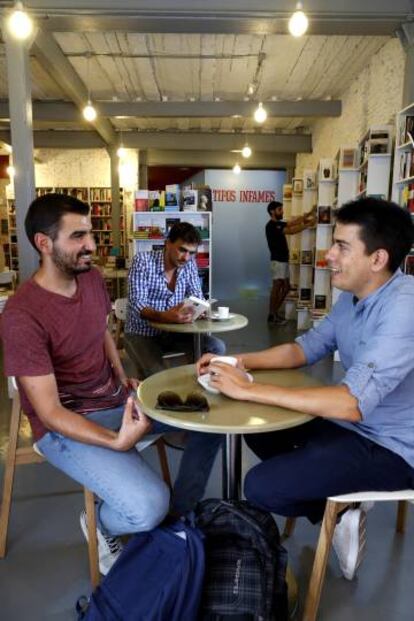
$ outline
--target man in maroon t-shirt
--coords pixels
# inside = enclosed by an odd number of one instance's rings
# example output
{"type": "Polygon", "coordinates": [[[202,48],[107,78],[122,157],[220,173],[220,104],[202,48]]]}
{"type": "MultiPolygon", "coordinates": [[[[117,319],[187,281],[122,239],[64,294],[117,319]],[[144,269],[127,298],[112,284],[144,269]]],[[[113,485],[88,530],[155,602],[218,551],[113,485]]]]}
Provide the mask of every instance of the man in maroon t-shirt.
{"type": "MultiPolygon", "coordinates": [[[[157,422],[153,424],[141,411],[129,392],[136,389],[138,382],[126,376],[112,337],[107,328],[107,316],[111,307],[104,283],[98,271],[91,268],[91,256],[95,249],[87,205],[68,195],[48,194],[36,199],[29,208],[25,223],[27,236],[41,256],[41,265],[31,279],[25,282],[7,304],[2,317],[2,331],[6,375],[17,377],[23,408],[29,418],[37,445],[48,461],[96,493],[101,500],[98,509],[98,537],[101,572],[106,573],[121,551],[121,544],[118,535],[152,529],[165,517],[169,506],[169,490],[162,480],[151,470],[135,449],[135,445],[151,428],[156,433],[163,430],[157,422]]],[[[174,494],[187,496],[190,505],[201,498],[218,446],[216,439],[207,443],[203,439],[209,434],[193,434],[193,442],[184,453],[174,494]],[[193,459],[193,468],[189,468],[188,460],[193,459]]],[[[81,514],[81,526],[86,535],[85,515],[81,514]]]]}

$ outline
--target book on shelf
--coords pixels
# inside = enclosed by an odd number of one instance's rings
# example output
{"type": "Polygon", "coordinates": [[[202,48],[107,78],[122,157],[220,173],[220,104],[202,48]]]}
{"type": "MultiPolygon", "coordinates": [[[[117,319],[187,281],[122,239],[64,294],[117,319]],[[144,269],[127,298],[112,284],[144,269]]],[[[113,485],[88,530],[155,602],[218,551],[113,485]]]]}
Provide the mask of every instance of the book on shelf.
{"type": "Polygon", "coordinates": [[[167,237],[172,227],[180,222],[180,218],[173,218],[169,217],[171,218],[166,218],[165,223],[166,235],[167,237]]]}
{"type": "Polygon", "coordinates": [[[304,265],[312,265],[313,263],[313,251],[311,250],[302,250],[301,253],[301,264],[304,265]]]}
{"type": "Polygon", "coordinates": [[[302,302],[310,302],[311,300],[311,288],[301,288],[299,292],[299,300],[302,302]]]}
{"type": "Polygon", "coordinates": [[[197,188],[198,194],[198,202],[197,207],[198,211],[207,212],[211,212],[213,207],[212,195],[212,191],[210,186],[202,185],[197,185],[196,190],[197,188]]]}
{"type": "Polygon", "coordinates": [[[316,249],[315,266],[321,268],[326,268],[328,267],[328,263],[326,259],[326,255],[328,251],[327,249],[316,249]]]}
{"type": "Polygon", "coordinates": [[[137,190],[134,197],[135,211],[148,211],[149,205],[149,191],[147,190],[137,190]]]}
{"type": "Polygon", "coordinates": [[[163,211],[165,206],[165,193],[158,191],[148,191],[148,209],[151,211],[163,211]]]}
{"type": "Polygon", "coordinates": [[[338,164],[340,169],[355,169],[358,165],[358,147],[341,147],[339,154],[339,160],[338,164]]]}
{"type": "Polygon", "coordinates": [[[291,200],[292,198],[292,184],[285,184],[284,183],[282,192],[283,194],[283,200],[291,200]]]}
{"type": "Polygon", "coordinates": [[[331,222],[331,207],[329,206],[319,206],[317,210],[317,220],[318,224],[330,224],[331,222]]]}
{"type": "Polygon", "coordinates": [[[318,310],[322,310],[326,309],[327,303],[327,296],[325,295],[315,295],[314,302],[314,308],[318,310]]]}
{"type": "Polygon", "coordinates": [[[317,189],[317,185],[316,172],[312,170],[304,170],[303,177],[303,185],[305,190],[312,190],[317,189]]]}
{"type": "Polygon", "coordinates": [[[333,159],[321,159],[319,166],[319,181],[331,181],[336,177],[335,163],[333,159]]]}
{"type": "Polygon", "coordinates": [[[293,196],[297,197],[301,197],[303,194],[304,182],[302,178],[293,178],[292,181],[292,188],[293,196]]]}
{"type": "Polygon", "coordinates": [[[182,211],[197,211],[198,205],[198,191],[190,188],[185,188],[182,193],[182,211]]]}
{"type": "Polygon", "coordinates": [[[165,207],[168,208],[174,208],[174,210],[179,210],[179,194],[175,192],[171,192],[166,190],[165,195],[165,207]]]}

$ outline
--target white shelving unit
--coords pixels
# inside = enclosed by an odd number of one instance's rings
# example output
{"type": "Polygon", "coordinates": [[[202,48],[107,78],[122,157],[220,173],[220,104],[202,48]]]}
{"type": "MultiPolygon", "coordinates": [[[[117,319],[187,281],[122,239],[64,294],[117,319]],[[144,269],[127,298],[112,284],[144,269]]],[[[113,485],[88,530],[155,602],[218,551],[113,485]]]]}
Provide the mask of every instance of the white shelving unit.
{"type": "MultiPolygon", "coordinates": [[[[312,305],[314,278],[315,240],[316,231],[313,227],[312,229],[306,229],[300,234],[301,244],[299,275],[299,290],[297,312],[297,325],[298,329],[306,329],[310,327],[310,309],[312,305]]],[[[309,170],[305,170],[303,176],[303,181],[302,214],[310,211],[313,206],[317,204],[317,175],[315,171],[309,170]]]]}
{"type": "MultiPolygon", "coordinates": [[[[296,319],[296,309],[299,281],[299,248],[293,247],[293,241],[292,236],[288,236],[287,239],[290,257],[289,260],[289,269],[290,291],[285,301],[285,317],[288,319],[296,319]]],[[[283,184],[283,205],[284,219],[287,220],[291,218],[293,209],[292,202],[292,184],[283,184]]],[[[296,208],[296,201],[295,203],[295,210],[296,208]]]]}
{"type": "Polygon", "coordinates": [[[375,196],[388,199],[389,197],[392,148],[392,126],[388,125],[371,127],[359,142],[359,181],[357,198],[361,198],[367,196],[375,196]]]}
{"type": "Polygon", "coordinates": [[[414,213],[414,145],[413,141],[414,135],[414,103],[413,103],[397,113],[396,122],[396,135],[394,161],[392,192],[392,200],[402,206],[408,208],[411,213],[414,213]]]}
{"type": "Polygon", "coordinates": [[[358,165],[359,159],[359,151],[357,146],[344,146],[340,148],[336,156],[337,182],[334,202],[333,206],[335,210],[347,202],[355,198],[359,191],[359,169],[358,165]]]}
{"type": "Polygon", "coordinates": [[[179,221],[188,222],[199,230],[202,239],[198,249],[196,260],[203,292],[206,298],[212,297],[211,233],[212,229],[211,224],[212,212],[169,211],[160,212],[136,211],[131,214],[132,221],[131,228],[132,236],[129,241],[129,255],[131,259],[138,252],[156,250],[162,250],[170,228],[179,221]]]}

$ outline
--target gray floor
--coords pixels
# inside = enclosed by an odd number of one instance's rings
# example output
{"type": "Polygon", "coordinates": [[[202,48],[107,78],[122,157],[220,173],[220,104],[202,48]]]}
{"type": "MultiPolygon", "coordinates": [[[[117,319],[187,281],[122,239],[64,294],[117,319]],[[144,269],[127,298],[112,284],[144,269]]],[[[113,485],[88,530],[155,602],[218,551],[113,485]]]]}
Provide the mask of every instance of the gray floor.
{"type": "MultiPolygon", "coordinates": [[[[19,467],[16,479],[8,541],[8,555],[0,564],[0,621],[69,621],[75,619],[74,604],[78,596],[89,592],[87,550],[79,526],[78,517],[84,502],[80,487],[46,464],[19,467]]],[[[320,621],[412,621],[414,600],[411,573],[414,551],[414,518],[409,514],[407,533],[403,536],[395,535],[396,504],[380,503],[369,513],[367,555],[356,580],[351,583],[342,578],[335,557],[331,554],[320,610],[320,621]]],[[[293,321],[284,327],[268,327],[266,323],[266,305],[264,300],[247,300],[230,304],[231,310],[245,313],[251,321],[247,329],[226,335],[229,352],[246,351],[290,340],[296,335],[293,321]]],[[[291,564],[298,580],[301,599],[304,595],[319,529],[299,519],[294,535],[286,544],[291,564]]],[[[0,450],[4,458],[4,443],[7,432],[9,403],[6,399],[5,381],[1,381],[0,450]]],[[[310,371],[328,383],[341,376],[340,365],[325,361],[310,371]]],[[[208,486],[207,497],[217,497],[221,489],[220,464],[218,459],[208,486]]],[[[172,473],[176,471],[179,452],[169,448],[169,457],[172,473]]],[[[253,456],[246,448],[243,459],[245,471],[256,461],[253,456]]],[[[157,467],[156,452],[149,448],[144,454],[157,467]]]]}

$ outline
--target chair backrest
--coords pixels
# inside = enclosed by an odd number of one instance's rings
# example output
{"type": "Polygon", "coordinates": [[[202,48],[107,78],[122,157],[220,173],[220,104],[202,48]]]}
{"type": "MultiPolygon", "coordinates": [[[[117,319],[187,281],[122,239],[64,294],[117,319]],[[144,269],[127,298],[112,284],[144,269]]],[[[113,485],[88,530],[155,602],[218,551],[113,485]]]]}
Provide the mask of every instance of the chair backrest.
{"type": "Polygon", "coordinates": [[[118,320],[125,321],[126,321],[127,309],[128,302],[127,298],[119,298],[115,300],[115,316],[118,320]]]}

